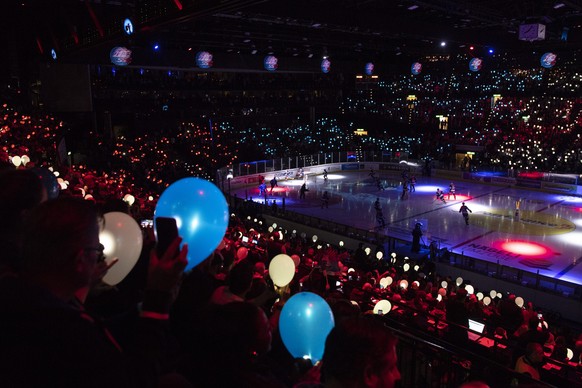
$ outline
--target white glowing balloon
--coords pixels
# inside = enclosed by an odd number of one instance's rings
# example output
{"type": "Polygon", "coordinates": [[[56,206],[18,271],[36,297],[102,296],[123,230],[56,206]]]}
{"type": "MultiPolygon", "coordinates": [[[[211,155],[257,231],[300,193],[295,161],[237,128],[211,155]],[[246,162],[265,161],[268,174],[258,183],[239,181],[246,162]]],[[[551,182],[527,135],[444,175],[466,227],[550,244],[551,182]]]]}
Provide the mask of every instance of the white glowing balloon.
{"type": "Polygon", "coordinates": [[[438,294],[436,298],[436,300],[440,302],[441,300],[442,302],[442,297],[443,299],[442,295],[438,294]]]}
{"type": "Polygon", "coordinates": [[[64,178],[57,178],[57,182],[59,185],[61,190],[66,190],[68,186],[68,183],[65,183],[67,182],[62,179],[64,178]]]}
{"type": "Polygon", "coordinates": [[[21,157],[19,156],[13,156],[11,160],[13,165],[17,167],[19,167],[22,163],[21,157]]]}
{"type": "Polygon", "coordinates": [[[391,283],[392,278],[390,277],[387,277],[380,279],[379,285],[380,283],[381,288],[385,288],[389,286],[391,283]],[[390,282],[389,284],[389,280],[390,278],[390,282]]]}
{"type": "Polygon", "coordinates": [[[29,156],[25,155],[24,154],[21,158],[21,161],[22,165],[26,166],[30,161],[30,160],[29,156]]]}
{"type": "Polygon", "coordinates": [[[371,251],[371,248],[367,247],[366,246],[365,250],[364,250],[367,255],[369,255],[371,251]]]}
{"type": "Polygon", "coordinates": [[[127,203],[130,207],[131,206],[133,205],[135,201],[135,197],[134,196],[130,194],[127,194],[123,197],[123,201],[127,203]]]}
{"type": "Polygon", "coordinates": [[[406,280],[401,280],[399,284],[400,288],[407,289],[408,287],[408,281],[406,280]]]}
{"type": "Polygon", "coordinates": [[[445,290],[448,286],[448,282],[446,281],[442,281],[441,283],[441,287],[445,288],[445,290]]]}
{"type": "Polygon", "coordinates": [[[502,293],[501,292],[497,292],[497,295],[496,296],[501,299],[502,297],[502,293]]]}
{"type": "Polygon", "coordinates": [[[278,225],[276,224],[278,223],[273,223],[272,225],[273,229],[276,229],[278,225]]]}
{"type": "Polygon", "coordinates": [[[283,287],[289,284],[293,278],[295,274],[295,265],[293,259],[289,256],[285,254],[279,254],[274,257],[271,261],[269,265],[269,275],[273,281],[274,284],[279,287],[283,287]]]}
{"type": "Polygon", "coordinates": [[[572,350],[569,348],[567,348],[567,359],[570,360],[572,359],[574,355],[572,350]]]}
{"type": "Polygon", "coordinates": [[[384,299],[377,302],[373,310],[374,314],[380,314],[384,315],[390,312],[392,306],[390,302],[390,301],[384,299]]]}
{"type": "Polygon", "coordinates": [[[456,280],[456,285],[459,286],[463,283],[463,279],[462,277],[458,277],[456,280]]]}
{"type": "Polygon", "coordinates": [[[483,303],[486,307],[487,306],[491,303],[491,298],[489,296],[485,296],[483,299],[483,303]]]}
{"type": "Polygon", "coordinates": [[[392,258],[396,258],[397,254],[394,252],[392,252],[391,255],[392,258]]]}
{"type": "Polygon", "coordinates": [[[272,226],[268,227],[268,232],[271,233],[273,232],[273,228],[271,227],[272,226]]]}
{"type": "Polygon", "coordinates": [[[339,246],[342,247],[344,246],[344,242],[343,241],[339,241],[339,246]]]}
{"type": "Polygon", "coordinates": [[[516,305],[521,308],[524,306],[524,299],[521,297],[516,297],[515,300],[516,305]]]}
{"type": "Polygon", "coordinates": [[[479,301],[483,300],[484,296],[485,295],[481,292],[478,292],[476,295],[476,296],[479,301]]]}
{"type": "Polygon", "coordinates": [[[415,265],[414,267],[414,271],[418,271],[420,267],[419,265],[415,265]]]}
{"type": "Polygon", "coordinates": [[[356,272],[355,271],[355,269],[353,268],[349,268],[347,272],[348,272],[348,274],[356,272]]]}
{"type": "Polygon", "coordinates": [[[317,235],[313,235],[312,237],[312,241],[315,243],[318,239],[318,236],[317,235]]]}
{"type": "Polygon", "coordinates": [[[153,196],[148,196],[148,200],[151,201],[155,200],[154,199],[153,196]]]}
{"type": "Polygon", "coordinates": [[[473,294],[474,292],[474,287],[471,285],[465,285],[465,290],[466,290],[468,294],[473,294]]]}
{"type": "Polygon", "coordinates": [[[420,283],[417,281],[413,281],[413,285],[417,286],[415,287],[420,287],[420,283]]]}
{"type": "Polygon", "coordinates": [[[497,295],[497,291],[493,290],[491,290],[489,295],[490,295],[491,298],[495,298],[497,295]]]}
{"type": "Polygon", "coordinates": [[[410,269],[410,265],[407,263],[406,262],[403,266],[403,270],[406,272],[410,269]]]}
{"type": "Polygon", "coordinates": [[[376,257],[379,261],[380,260],[383,258],[383,252],[380,251],[376,253],[376,257]]]}
{"type": "Polygon", "coordinates": [[[104,247],[104,253],[108,261],[117,257],[119,261],[109,269],[103,280],[106,284],[115,285],[122,281],[126,277],[136,264],[140,256],[143,243],[143,238],[141,230],[137,222],[130,216],[121,212],[110,212],[104,214],[104,226],[99,238],[104,247]]]}

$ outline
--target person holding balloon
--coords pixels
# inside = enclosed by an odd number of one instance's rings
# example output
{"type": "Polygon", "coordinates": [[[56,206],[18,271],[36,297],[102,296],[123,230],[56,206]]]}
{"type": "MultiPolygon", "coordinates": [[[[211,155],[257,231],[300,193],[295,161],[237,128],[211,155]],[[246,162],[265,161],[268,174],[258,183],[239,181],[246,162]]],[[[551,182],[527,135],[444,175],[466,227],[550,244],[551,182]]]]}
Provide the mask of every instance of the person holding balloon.
{"type": "Polygon", "coordinates": [[[168,348],[167,324],[171,304],[187,263],[188,246],[179,247],[182,239],[176,238],[162,255],[151,251],[147,283],[141,308],[134,310],[131,328],[120,341],[96,318],[75,300],[76,292],[88,286],[97,268],[104,259],[103,248],[99,239],[99,213],[92,202],[74,198],[63,198],[45,202],[31,210],[24,223],[19,277],[8,277],[0,280],[0,330],[7,339],[0,346],[0,373],[5,386],[42,386],[49,382],[65,382],[70,386],[117,387],[152,387],[157,385],[160,367],[164,363],[168,348]]]}

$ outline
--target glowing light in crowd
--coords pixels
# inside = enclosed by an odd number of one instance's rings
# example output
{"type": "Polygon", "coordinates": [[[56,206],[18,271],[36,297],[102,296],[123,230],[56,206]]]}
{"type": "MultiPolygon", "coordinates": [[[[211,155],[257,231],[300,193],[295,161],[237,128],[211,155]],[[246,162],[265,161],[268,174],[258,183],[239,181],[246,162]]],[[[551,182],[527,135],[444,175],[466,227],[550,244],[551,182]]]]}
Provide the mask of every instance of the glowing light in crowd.
{"type": "Polygon", "coordinates": [[[515,302],[516,305],[521,308],[524,306],[524,299],[521,297],[516,297],[515,302]]]}

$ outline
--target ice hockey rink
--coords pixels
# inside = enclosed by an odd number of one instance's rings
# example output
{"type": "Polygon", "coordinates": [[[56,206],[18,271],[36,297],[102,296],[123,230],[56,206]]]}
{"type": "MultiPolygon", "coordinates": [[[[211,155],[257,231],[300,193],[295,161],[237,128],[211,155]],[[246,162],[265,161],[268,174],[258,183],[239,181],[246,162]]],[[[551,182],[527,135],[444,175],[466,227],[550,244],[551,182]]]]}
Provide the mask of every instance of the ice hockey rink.
{"type": "MultiPolygon", "coordinates": [[[[408,241],[412,239],[411,232],[416,223],[421,223],[423,232],[422,242],[425,246],[436,240],[440,248],[446,248],[455,253],[527,271],[573,283],[582,284],[582,269],[579,264],[582,259],[582,197],[484,184],[474,181],[459,180],[454,182],[456,187],[456,198],[447,196],[450,180],[417,176],[416,191],[408,194],[407,198],[402,198],[402,186],[399,178],[376,173],[373,179],[368,171],[346,172],[329,172],[327,181],[321,174],[308,176],[303,179],[279,179],[272,193],[269,181],[274,176],[265,175],[267,186],[267,199],[270,205],[273,200],[281,207],[284,197],[287,210],[367,230],[376,230],[382,234],[408,241]],[[386,226],[379,229],[374,202],[379,199],[386,226]],[[468,226],[459,210],[464,201],[471,211],[468,226]],[[304,182],[309,190],[304,200],[299,198],[299,189],[304,182]],[[322,195],[326,190],[330,197],[328,208],[322,208],[322,195]],[[445,192],[445,203],[435,198],[437,187],[445,192]],[[382,184],[383,190],[377,186],[377,178],[382,184]]],[[[252,197],[264,201],[257,186],[236,190],[239,197],[252,197]]]]}

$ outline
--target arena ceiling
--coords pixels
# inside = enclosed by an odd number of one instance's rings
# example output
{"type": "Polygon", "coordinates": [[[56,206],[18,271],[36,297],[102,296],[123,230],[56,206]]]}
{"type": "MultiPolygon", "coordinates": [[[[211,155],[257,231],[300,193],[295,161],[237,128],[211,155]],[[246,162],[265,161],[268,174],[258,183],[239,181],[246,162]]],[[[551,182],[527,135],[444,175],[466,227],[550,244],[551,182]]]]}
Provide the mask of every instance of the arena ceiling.
{"type": "MultiPolygon", "coordinates": [[[[106,52],[117,44],[145,51],[157,43],[167,52],[206,50],[218,54],[262,56],[271,53],[280,57],[315,58],[325,55],[338,60],[409,59],[431,54],[453,53],[475,47],[475,56],[492,48],[497,52],[510,51],[517,53],[535,50],[576,51],[582,49],[582,0],[467,0],[463,1],[441,0],[295,0],[289,1],[253,0],[3,0],[0,19],[4,25],[2,42],[23,51],[29,51],[46,58],[54,47],[62,60],[93,63],[107,61],[106,52]],[[545,40],[534,42],[518,40],[519,25],[543,23],[547,31],[545,40]],[[123,19],[130,17],[135,24],[135,34],[129,38],[123,32],[123,19]]],[[[171,66],[181,66],[181,56],[171,66]]]]}

